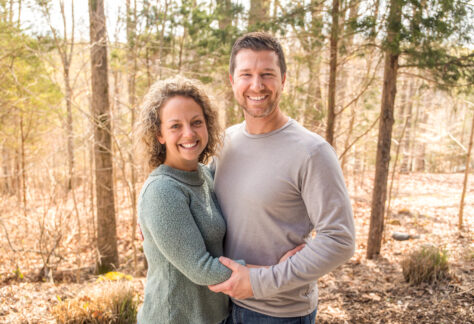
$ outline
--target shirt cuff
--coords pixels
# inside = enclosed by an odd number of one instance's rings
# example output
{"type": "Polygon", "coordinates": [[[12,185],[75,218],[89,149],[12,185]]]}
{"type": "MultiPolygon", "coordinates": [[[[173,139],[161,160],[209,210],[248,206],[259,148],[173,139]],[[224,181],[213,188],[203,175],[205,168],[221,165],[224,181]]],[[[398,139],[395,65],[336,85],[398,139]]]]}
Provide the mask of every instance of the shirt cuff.
{"type": "Polygon", "coordinates": [[[261,281],[259,280],[260,272],[264,270],[268,270],[270,269],[254,268],[250,268],[249,270],[250,282],[253,293],[253,298],[258,299],[264,298],[261,285],[261,281]]]}

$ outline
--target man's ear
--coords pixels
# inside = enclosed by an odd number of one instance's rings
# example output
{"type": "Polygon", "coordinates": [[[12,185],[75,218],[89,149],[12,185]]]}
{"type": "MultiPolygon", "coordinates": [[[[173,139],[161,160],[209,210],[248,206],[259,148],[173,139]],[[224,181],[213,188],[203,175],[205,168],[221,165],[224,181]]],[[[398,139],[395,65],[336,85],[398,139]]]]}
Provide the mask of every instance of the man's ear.
{"type": "Polygon", "coordinates": [[[286,79],[286,73],[285,73],[282,78],[282,87],[284,87],[286,79]]]}

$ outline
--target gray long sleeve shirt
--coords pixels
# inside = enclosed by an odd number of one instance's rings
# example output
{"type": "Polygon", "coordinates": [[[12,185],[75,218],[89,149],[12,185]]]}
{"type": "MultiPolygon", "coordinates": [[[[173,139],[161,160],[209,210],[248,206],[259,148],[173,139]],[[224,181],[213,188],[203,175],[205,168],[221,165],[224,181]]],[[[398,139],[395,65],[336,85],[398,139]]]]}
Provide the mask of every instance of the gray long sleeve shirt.
{"type": "Polygon", "coordinates": [[[317,306],[317,279],[344,262],[353,255],[355,246],[355,231],[350,201],[339,164],[333,148],[318,135],[309,131],[290,119],[282,128],[266,134],[252,135],[245,130],[245,123],[233,126],[227,130],[224,147],[215,164],[215,189],[227,226],[225,245],[225,255],[233,259],[245,259],[248,264],[270,265],[270,268],[249,269],[254,298],[233,301],[240,306],[272,316],[283,317],[303,316],[312,312],[317,306]],[[282,264],[277,264],[280,257],[287,251],[302,243],[314,227],[317,233],[316,237],[308,241],[306,247],[282,264]]]}
{"type": "Polygon", "coordinates": [[[209,172],[203,165],[199,165],[198,171],[190,172],[178,170],[162,164],[151,173],[142,188],[139,199],[139,223],[144,236],[144,251],[149,265],[145,290],[144,303],[138,314],[138,323],[143,324],[161,323],[178,324],[199,323],[206,324],[217,323],[224,319],[228,312],[228,297],[222,294],[217,294],[208,290],[207,285],[220,283],[230,277],[231,271],[219,262],[218,257],[223,255],[223,238],[225,234],[225,223],[220,212],[213,190],[213,182],[209,172]]]}

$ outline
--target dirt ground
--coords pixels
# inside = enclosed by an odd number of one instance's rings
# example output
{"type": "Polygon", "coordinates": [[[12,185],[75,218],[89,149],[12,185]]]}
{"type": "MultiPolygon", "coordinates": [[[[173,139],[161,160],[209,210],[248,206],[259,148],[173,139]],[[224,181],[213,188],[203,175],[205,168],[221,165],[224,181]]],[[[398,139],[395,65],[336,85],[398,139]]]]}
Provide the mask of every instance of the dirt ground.
{"type": "MultiPolygon", "coordinates": [[[[474,247],[472,233],[474,222],[474,175],[471,175],[464,213],[464,229],[460,232],[456,226],[463,174],[411,174],[401,176],[394,186],[391,207],[392,212],[386,221],[385,235],[380,258],[368,261],[365,256],[370,214],[371,178],[365,180],[365,190],[360,188],[356,190],[349,184],[356,223],[357,239],[357,249],[353,259],[319,280],[319,304],[316,323],[474,323],[474,247]],[[400,261],[409,253],[424,244],[440,246],[448,251],[450,267],[450,279],[433,285],[410,286],[404,281],[400,261]],[[401,232],[419,236],[406,241],[396,241],[391,236],[393,232],[401,232]]],[[[81,291],[89,289],[96,279],[88,265],[93,264],[94,254],[87,247],[79,251],[70,242],[77,242],[77,232],[61,238],[61,248],[56,249],[50,259],[55,261],[58,267],[45,279],[39,279],[38,274],[45,260],[37,251],[42,245],[53,246],[55,239],[45,240],[37,239],[38,235],[55,237],[52,229],[42,234],[34,231],[34,220],[28,236],[18,220],[20,211],[13,198],[0,202],[0,323],[55,323],[49,311],[58,301],[74,297],[81,291]],[[81,271],[75,270],[79,252],[81,271]]],[[[123,201],[118,208],[118,225],[121,272],[133,274],[133,260],[129,237],[130,215],[119,211],[128,209],[123,201]]],[[[139,270],[132,281],[141,299],[145,282],[143,270],[139,270]]],[[[87,235],[83,235],[82,240],[87,241],[87,235]]],[[[140,267],[144,264],[140,255],[140,267]]],[[[38,201],[38,211],[42,203],[38,201]]]]}

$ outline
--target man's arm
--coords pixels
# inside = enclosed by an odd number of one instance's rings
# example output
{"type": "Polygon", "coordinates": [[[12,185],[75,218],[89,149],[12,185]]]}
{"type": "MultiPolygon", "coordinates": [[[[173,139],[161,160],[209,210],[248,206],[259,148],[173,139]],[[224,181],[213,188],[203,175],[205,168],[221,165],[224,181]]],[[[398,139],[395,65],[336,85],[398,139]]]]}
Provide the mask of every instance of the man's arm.
{"type": "Polygon", "coordinates": [[[328,143],[324,142],[308,158],[302,170],[302,181],[301,194],[309,216],[316,230],[316,237],[308,242],[305,248],[282,264],[278,264],[268,269],[250,269],[250,279],[254,297],[258,299],[267,297],[314,282],[319,278],[328,273],[346,261],[354,254],[355,246],[355,229],[351,205],[340,167],[334,150],[328,143]]]}
{"type": "MultiPolygon", "coordinates": [[[[255,269],[260,268],[269,268],[269,266],[261,266],[248,264],[244,266],[226,257],[220,257],[219,261],[231,270],[232,270],[232,274],[230,278],[222,283],[208,286],[210,290],[216,292],[216,293],[221,292],[226,294],[233,298],[240,299],[244,299],[254,296],[250,282],[249,268],[255,269]]],[[[289,258],[304,248],[305,244],[302,244],[287,252],[280,258],[279,263],[283,263],[289,258]]]]}
{"type": "Polygon", "coordinates": [[[301,193],[309,216],[316,229],[317,234],[315,238],[307,243],[306,247],[285,262],[268,268],[246,269],[237,266],[226,260],[222,263],[227,266],[232,265],[233,275],[225,282],[215,286],[211,286],[211,290],[218,292],[223,292],[237,299],[247,298],[253,296],[258,299],[267,297],[311,283],[343,263],[353,255],[355,247],[355,232],[351,206],[347,191],[335,152],[329,144],[325,143],[319,146],[316,152],[309,156],[303,167],[301,193]],[[248,280],[251,284],[249,290],[248,280]]]}

